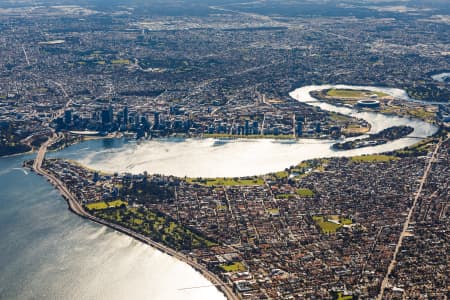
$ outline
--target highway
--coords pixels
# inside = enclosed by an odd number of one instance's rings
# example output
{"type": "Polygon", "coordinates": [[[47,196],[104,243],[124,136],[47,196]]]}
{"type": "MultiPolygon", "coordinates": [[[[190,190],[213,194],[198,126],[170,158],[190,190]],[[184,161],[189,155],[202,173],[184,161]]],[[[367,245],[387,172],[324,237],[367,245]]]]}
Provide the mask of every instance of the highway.
{"type": "Polygon", "coordinates": [[[77,200],[75,196],[71,193],[67,186],[54,175],[42,168],[42,166],[48,146],[52,144],[58,137],[57,135],[53,135],[50,139],[41,146],[38,152],[35,160],[33,164],[33,170],[46,178],[58,189],[67,202],[70,210],[76,214],[92,221],[109,227],[125,234],[151,246],[188,264],[199,272],[225,295],[228,300],[235,300],[239,299],[237,295],[233,293],[232,288],[224,282],[216,275],[208,270],[202,265],[198,263],[191,258],[185,255],[163,245],[155,242],[148,237],[133,231],[127,228],[90,215],[77,200]]]}

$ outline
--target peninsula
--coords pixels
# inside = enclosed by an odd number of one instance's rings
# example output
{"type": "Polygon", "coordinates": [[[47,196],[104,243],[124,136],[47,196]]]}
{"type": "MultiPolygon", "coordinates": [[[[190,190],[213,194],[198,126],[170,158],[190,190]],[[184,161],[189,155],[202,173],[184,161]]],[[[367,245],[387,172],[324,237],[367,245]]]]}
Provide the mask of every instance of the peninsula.
{"type": "MultiPolygon", "coordinates": [[[[165,245],[157,242],[144,234],[130,228],[104,218],[100,218],[86,210],[86,207],[78,197],[79,192],[71,190],[69,184],[61,177],[56,175],[61,173],[59,172],[55,173],[55,169],[51,168],[46,169],[43,165],[45,154],[49,145],[56,141],[56,136],[43,144],[40,148],[35,159],[30,167],[38,174],[46,177],[48,181],[58,189],[68,204],[69,209],[74,213],[86,219],[109,227],[132,237],[182,261],[188,264],[194,268],[219,289],[223,292],[227,299],[238,299],[229,286],[224,283],[221,279],[202,265],[197,262],[192,258],[165,245]]],[[[119,202],[120,208],[123,204],[119,202]]]]}

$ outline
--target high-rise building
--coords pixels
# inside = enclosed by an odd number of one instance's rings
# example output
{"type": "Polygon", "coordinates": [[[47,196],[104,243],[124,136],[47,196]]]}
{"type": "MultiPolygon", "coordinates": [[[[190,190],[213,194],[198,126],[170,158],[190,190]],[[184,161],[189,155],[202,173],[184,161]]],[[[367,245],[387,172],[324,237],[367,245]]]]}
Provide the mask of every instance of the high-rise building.
{"type": "Polygon", "coordinates": [[[109,110],[107,109],[103,109],[101,112],[101,122],[103,126],[104,126],[109,123],[110,123],[109,112],[109,110]]]}
{"type": "Polygon", "coordinates": [[[190,119],[188,119],[184,121],[184,131],[187,132],[188,132],[192,125],[192,123],[190,119]]]}
{"type": "Polygon", "coordinates": [[[64,123],[67,125],[71,124],[72,120],[72,110],[65,110],[64,113],[64,123]]]}
{"type": "Polygon", "coordinates": [[[303,122],[299,120],[298,120],[296,124],[296,135],[297,137],[301,137],[303,134],[303,122]]]}
{"type": "Polygon", "coordinates": [[[125,106],[125,107],[123,111],[123,124],[127,125],[128,123],[128,106],[125,106]]]}
{"type": "Polygon", "coordinates": [[[109,105],[108,109],[108,113],[109,123],[112,123],[114,119],[113,118],[113,109],[112,105],[109,105]]]}
{"type": "Polygon", "coordinates": [[[146,116],[144,114],[142,117],[141,115],[140,122],[140,127],[141,125],[146,132],[149,128],[150,130],[150,124],[146,116]]]}
{"type": "Polygon", "coordinates": [[[317,122],[316,125],[316,132],[319,133],[321,132],[321,126],[320,122],[317,122]]]}
{"type": "Polygon", "coordinates": [[[154,112],[154,126],[153,128],[157,130],[158,128],[159,130],[160,122],[160,113],[158,112],[154,112]]]}
{"type": "Polygon", "coordinates": [[[256,121],[254,121],[252,126],[253,128],[253,134],[259,134],[259,123],[256,121]]]}

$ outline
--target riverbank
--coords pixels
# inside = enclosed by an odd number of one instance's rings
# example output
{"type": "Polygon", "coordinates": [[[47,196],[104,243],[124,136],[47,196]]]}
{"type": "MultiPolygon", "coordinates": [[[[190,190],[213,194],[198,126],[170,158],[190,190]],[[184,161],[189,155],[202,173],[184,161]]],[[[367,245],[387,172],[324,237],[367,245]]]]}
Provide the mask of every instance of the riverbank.
{"type": "MultiPolygon", "coordinates": [[[[154,241],[147,237],[122,226],[109,222],[91,215],[82,208],[77,201],[72,199],[72,197],[63,196],[67,202],[70,211],[83,218],[108,227],[124,234],[156,249],[181,261],[192,267],[208,280],[225,295],[227,299],[238,300],[239,298],[235,295],[230,287],[214,274],[209,271],[204,267],[183,254],[154,241]]],[[[64,188],[61,188],[58,184],[54,185],[63,195],[64,188]]]]}
{"type": "Polygon", "coordinates": [[[353,108],[380,113],[386,115],[405,117],[417,118],[429,123],[434,123],[436,118],[437,109],[436,106],[429,104],[414,102],[407,100],[398,100],[386,93],[366,90],[354,90],[354,93],[346,92],[353,90],[339,89],[324,89],[324,90],[312,92],[312,96],[323,102],[338,106],[353,108]],[[365,106],[359,104],[363,99],[370,99],[374,104],[365,106]]]}
{"type": "Polygon", "coordinates": [[[42,165],[48,145],[52,143],[51,138],[47,142],[42,145],[34,162],[33,161],[32,169],[38,174],[46,178],[53,186],[59,190],[61,194],[68,204],[69,210],[79,216],[89,220],[108,227],[123,233],[135,239],[145,243],[157,249],[186,263],[202,274],[207,279],[213,283],[213,285],[223,292],[227,299],[237,300],[238,298],[233,292],[231,288],[213,273],[209,271],[204,267],[183,254],[153,241],[147,237],[124,227],[93,216],[85,211],[83,207],[76,198],[62,182],[56,177],[42,168],[42,165]]]}
{"type": "Polygon", "coordinates": [[[43,177],[22,167],[23,160],[35,159],[33,155],[17,156],[0,159],[0,189],[2,193],[0,200],[0,261],[2,268],[0,275],[0,299],[99,299],[120,300],[124,299],[211,300],[226,300],[225,296],[203,276],[193,268],[175,258],[115,230],[80,217],[69,210],[67,203],[57,190],[43,177]]]}
{"type": "Polygon", "coordinates": [[[406,126],[399,126],[395,127],[390,127],[381,131],[381,132],[374,134],[370,134],[367,138],[361,139],[357,139],[341,143],[336,143],[332,145],[332,148],[340,151],[361,148],[371,146],[384,144],[390,141],[392,141],[406,136],[414,131],[414,129],[410,127],[406,126]]]}
{"type": "Polygon", "coordinates": [[[435,74],[431,76],[432,79],[442,83],[448,82],[450,79],[450,72],[446,71],[448,72],[443,72],[435,74]]]}
{"type": "MultiPolygon", "coordinates": [[[[404,103],[410,102],[423,104],[423,101],[411,99],[407,96],[406,92],[401,89],[343,85],[324,85],[320,86],[308,86],[300,88],[290,93],[290,96],[300,102],[310,105],[317,106],[332,113],[332,118],[337,122],[343,122],[346,117],[353,119],[366,120],[357,126],[353,125],[342,128],[340,133],[333,136],[335,138],[339,138],[342,134],[348,138],[353,138],[359,135],[378,132],[389,127],[384,124],[392,124],[394,126],[408,125],[410,121],[401,119],[403,116],[393,112],[375,110],[371,111],[362,111],[361,109],[340,105],[332,101],[325,101],[321,98],[314,98],[319,94],[331,89],[338,90],[340,89],[348,91],[346,94],[357,95],[366,95],[375,94],[390,100],[399,99],[404,103]],[[363,93],[357,91],[366,91],[363,93]],[[387,116],[382,118],[379,116],[387,116]]],[[[172,139],[177,140],[184,140],[215,139],[233,141],[241,141],[275,140],[293,142],[304,142],[307,140],[318,140],[325,142],[332,139],[330,135],[322,135],[318,134],[315,138],[304,136],[299,137],[292,134],[268,135],[239,135],[221,134],[185,135],[178,134],[168,137],[157,137],[139,140],[142,144],[168,140],[172,139]]],[[[116,132],[103,136],[87,136],[69,143],[58,149],[62,149],[80,142],[101,139],[120,138],[124,136],[129,136],[126,133],[116,132]]],[[[415,130],[414,135],[418,137],[423,135],[423,131],[428,131],[427,126],[423,126],[413,126],[415,130]]],[[[414,121],[425,115],[414,108],[410,115],[414,117],[414,121]]],[[[429,122],[431,117],[435,113],[427,112],[426,114],[429,122]]],[[[133,161],[127,165],[136,165],[133,161]]],[[[116,171],[125,171],[123,168],[116,171]]],[[[182,176],[182,174],[173,174],[178,175],[182,176]]]]}
{"type": "Polygon", "coordinates": [[[18,156],[32,154],[36,152],[32,147],[29,151],[21,152],[17,152],[10,154],[0,155],[0,158],[5,158],[18,156]]]}
{"type": "Polygon", "coordinates": [[[23,144],[18,144],[14,145],[1,145],[0,148],[0,158],[3,157],[8,157],[17,155],[28,154],[33,152],[33,147],[29,145],[23,144]]]}
{"type": "MultiPolygon", "coordinates": [[[[374,112],[361,111],[352,108],[335,106],[317,100],[310,95],[311,91],[335,87],[334,86],[309,86],[298,89],[291,93],[292,97],[301,102],[320,107],[325,110],[348,115],[357,118],[366,120],[371,127],[367,134],[373,134],[393,126],[409,126],[415,129],[412,133],[400,139],[381,145],[345,151],[334,151],[331,146],[336,140],[316,139],[280,140],[264,139],[162,138],[140,141],[119,139],[96,141],[88,141],[64,150],[64,158],[75,160],[79,163],[92,169],[101,170],[111,173],[119,172],[139,174],[145,171],[152,174],[174,175],[180,177],[201,177],[208,178],[262,175],[283,170],[287,167],[292,166],[309,159],[339,156],[354,156],[392,151],[410,146],[422,139],[434,134],[438,130],[435,125],[416,119],[389,116],[374,112]]],[[[350,138],[338,141],[343,142],[356,138],[350,138]]],[[[401,94],[396,90],[393,96],[401,94]]],[[[360,89],[369,89],[362,87],[353,87],[360,89]]],[[[60,153],[53,156],[58,157],[60,153]]]]}

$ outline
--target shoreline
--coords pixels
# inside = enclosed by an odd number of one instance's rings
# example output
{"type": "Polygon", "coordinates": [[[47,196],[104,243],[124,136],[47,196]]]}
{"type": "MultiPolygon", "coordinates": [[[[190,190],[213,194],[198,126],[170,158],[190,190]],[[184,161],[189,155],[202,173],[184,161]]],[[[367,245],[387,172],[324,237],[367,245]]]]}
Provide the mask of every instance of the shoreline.
{"type": "Polygon", "coordinates": [[[71,212],[83,218],[117,231],[152,247],[187,264],[198,272],[209,281],[229,300],[238,300],[239,298],[228,284],[224,282],[216,275],[210,271],[204,266],[196,262],[192,259],[185,255],[161,244],[156,242],[145,236],[124,227],[93,216],[85,211],[82,206],[75,197],[61,181],[53,175],[41,168],[44,157],[48,146],[51,142],[51,138],[50,140],[43,144],[39,150],[36,158],[31,168],[37,174],[46,178],[48,182],[50,182],[54,188],[58,189],[61,195],[65,200],[71,212]]]}
{"type": "Polygon", "coordinates": [[[0,156],[0,158],[7,158],[19,156],[25,155],[29,155],[35,153],[36,153],[36,149],[32,149],[32,150],[26,152],[22,152],[11,154],[0,156]]]}
{"type": "MultiPolygon", "coordinates": [[[[273,135],[246,135],[210,134],[191,135],[179,134],[165,136],[153,137],[145,139],[144,141],[153,140],[172,138],[191,139],[200,139],[235,140],[269,140],[295,142],[302,139],[307,140],[315,140],[330,141],[341,140],[329,136],[323,137],[295,137],[292,135],[281,135],[277,136],[273,135]]],[[[370,92],[376,91],[378,89],[387,89],[386,94],[391,97],[398,98],[406,102],[410,101],[414,103],[421,103],[424,105],[437,105],[442,103],[424,101],[411,98],[404,90],[390,87],[376,86],[359,86],[335,84],[335,85],[316,86],[318,88],[308,92],[309,96],[317,102],[334,106],[338,108],[349,108],[342,104],[329,102],[326,98],[319,97],[313,93],[320,93],[333,87],[338,88],[343,88],[351,90],[358,90],[356,89],[366,90],[370,92]],[[403,91],[408,99],[404,99],[401,95],[394,95],[390,93],[390,90],[396,90],[403,91]]],[[[119,139],[124,138],[129,140],[131,139],[122,133],[117,131],[104,136],[90,136],[78,135],[83,138],[81,141],[77,141],[64,147],[65,148],[81,143],[85,141],[107,139],[119,139]]],[[[364,112],[375,113],[390,117],[407,118],[424,122],[436,126],[436,122],[431,122],[420,118],[416,116],[406,116],[393,113],[377,112],[366,110],[356,110],[359,112],[364,112]]],[[[350,134],[344,134],[345,138],[354,138],[359,136],[363,136],[372,130],[373,126],[369,121],[367,130],[362,133],[350,134]]],[[[307,102],[300,101],[291,94],[299,89],[296,89],[288,94],[289,96],[295,100],[306,104],[307,102]]],[[[56,149],[51,151],[57,151],[62,149],[56,149]]]]}
{"type": "Polygon", "coordinates": [[[211,282],[211,286],[215,287],[228,299],[239,299],[231,290],[231,288],[224,282],[214,274],[209,271],[204,267],[200,265],[196,266],[193,260],[183,254],[154,241],[140,234],[130,230],[122,226],[112,223],[110,223],[102,219],[97,218],[87,213],[83,210],[85,214],[83,214],[74,209],[72,202],[62,195],[67,202],[69,211],[85,219],[87,219],[100,225],[102,225],[126,235],[159,251],[187,264],[198,272],[209,281],[211,282]]]}
{"type": "MultiPolygon", "coordinates": [[[[399,117],[403,118],[416,119],[433,125],[437,125],[435,119],[431,120],[423,118],[409,114],[402,115],[395,112],[378,111],[371,108],[367,108],[361,107],[359,108],[354,106],[350,107],[339,101],[351,100],[356,101],[360,99],[356,98],[350,99],[345,99],[345,97],[333,96],[327,96],[324,92],[331,90],[332,89],[324,89],[310,92],[310,95],[316,99],[317,101],[338,107],[355,109],[360,112],[373,112],[381,114],[387,116],[399,117]]],[[[410,100],[403,99],[399,99],[404,102],[408,104],[408,101],[425,106],[435,106],[440,104],[434,103],[426,103],[422,100],[408,99],[410,100]]],[[[392,95],[388,95],[389,97],[393,97],[392,95]]],[[[385,96],[380,99],[386,98],[385,96]]],[[[443,101],[442,104],[446,104],[443,101]]],[[[392,99],[395,100],[395,97],[392,99]]],[[[366,91],[370,92],[369,90],[366,91]]]]}

